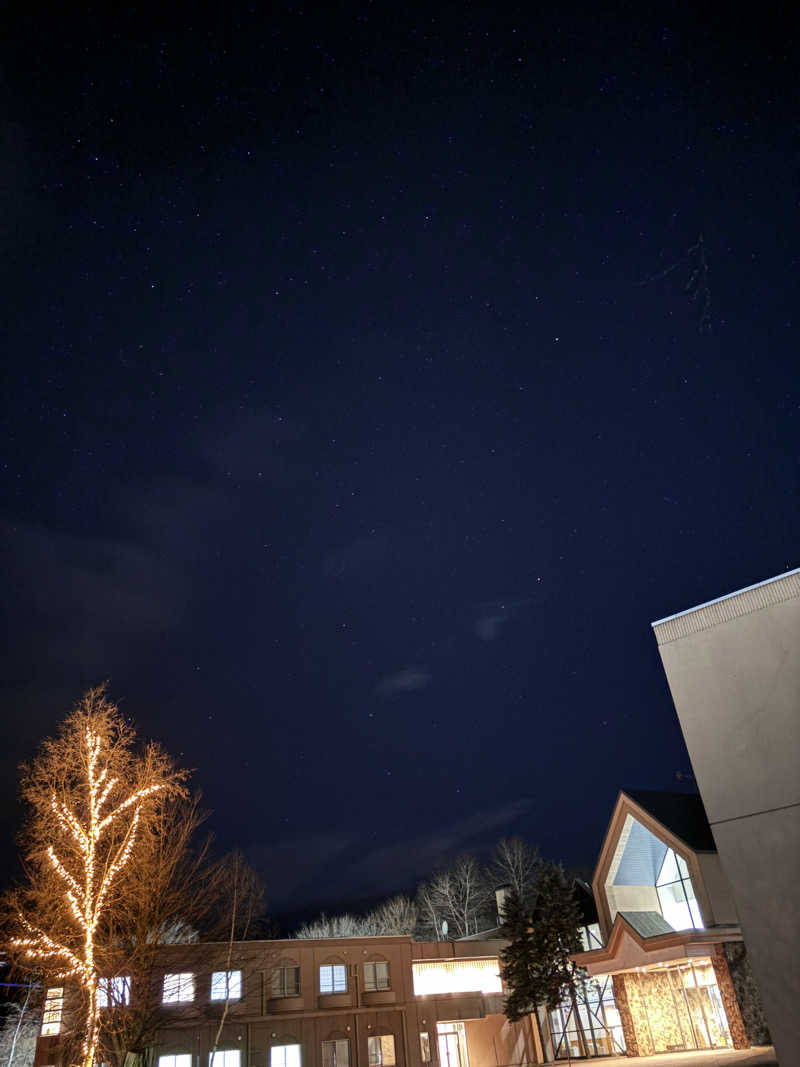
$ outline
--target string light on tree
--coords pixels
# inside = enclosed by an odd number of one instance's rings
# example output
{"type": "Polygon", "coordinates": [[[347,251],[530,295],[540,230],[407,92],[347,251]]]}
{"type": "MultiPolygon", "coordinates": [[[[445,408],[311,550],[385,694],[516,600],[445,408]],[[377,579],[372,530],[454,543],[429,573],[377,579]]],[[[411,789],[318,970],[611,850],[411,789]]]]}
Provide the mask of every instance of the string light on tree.
{"type": "Polygon", "coordinates": [[[33,922],[22,907],[18,910],[20,935],[10,941],[23,958],[40,963],[48,979],[74,979],[83,995],[81,1067],[94,1067],[98,1059],[100,1020],[97,991],[100,979],[97,962],[99,929],[114,905],[114,889],[127,866],[132,862],[143,821],[154,811],[153,802],[160,795],[181,790],[182,775],[174,771],[169,760],[153,745],[139,759],[130,752],[134,734],[120,720],[116,707],[106,700],[103,688],[90,691],[67,722],[60,742],[48,742],[28,778],[26,793],[42,823],[34,823],[44,867],[50,868],[52,892],[60,892],[69,909],[64,917],[57,911],[51,921],[58,931],[33,922]],[[47,797],[43,787],[48,779],[54,786],[47,797]],[[58,765],[68,755],[71,766],[58,765]]]}

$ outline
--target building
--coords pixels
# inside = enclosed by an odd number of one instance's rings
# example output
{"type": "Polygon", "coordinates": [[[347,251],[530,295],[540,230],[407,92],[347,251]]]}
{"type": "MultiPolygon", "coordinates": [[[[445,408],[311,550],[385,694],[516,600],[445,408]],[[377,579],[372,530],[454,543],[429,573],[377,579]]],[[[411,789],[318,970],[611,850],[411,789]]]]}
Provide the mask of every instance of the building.
{"type": "MultiPolygon", "coordinates": [[[[580,1011],[584,1030],[597,1031],[603,1039],[603,1049],[623,1047],[629,1057],[674,1051],[731,1047],[742,1048],[769,1043],[757,991],[751,975],[731,889],[723,871],[700,798],[693,794],[620,792],[592,879],[602,945],[573,956],[596,986],[595,1000],[580,1011]]],[[[569,1035],[574,1055],[581,1052],[578,1022],[571,1020],[569,1035]]]]}
{"type": "Polygon", "coordinates": [[[795,570],[652,624],[661,658],[725,873],[730,882],[781,1065],[800,1064],[800,968],[797,951],[800,944],[800,647],[800,570],[795,570]]]}
{"type": "MultiPolygon", "coordinates": [[[[512,1025],[502,1013],[503,997],[498,955],[502,942],[415,943],[408,937],[235,942],[230,963],[227,943],[163,945],[152,991],[160,1019],[152,1050],[152,1067],[211,1067],[211,1052],[217,1046],[213,1067],[416,1067],[438,1063],[439,1067],[498,1067],[542,1062],[542,1051],[536,1027],[530,1018],[512,1025]]],[[[67,1067],[69,1060],[64,988],[50,988],[34,1067],[67,1067]]],[[[106,1011],[123,1010],[146,992],[119,975],[105,989],[106,1011]]]]}
{"type": "MultiPolygon", "coordinates": [[[[592,887],[576,883],[583,914],[583,951],[572,957],[586,972],[579,980],[574,1004],[569,996],[553,1011],[542,1010],[514,1024],[505,1019],[499,955],[506,942],[497,938],[498,928],[454,942],[414,942],[408,937],[372,937],[163,945],[157,968],[142,989],[123,974],[106,980],[100,990],[105,1012],[124,1011],[140,999],[154,1010],[157,1023],[146,1057],[148,1067],[518,1067],[557,1060],[617,1055],[642,1056],[668,1051],[751,1046],[769,1043],[733,900],[700,798],[692,794],[620,792],[598,860],[592,887]]],[[[48,988],[34,1067],[69,1067],[69,990],[48,988]]]]}

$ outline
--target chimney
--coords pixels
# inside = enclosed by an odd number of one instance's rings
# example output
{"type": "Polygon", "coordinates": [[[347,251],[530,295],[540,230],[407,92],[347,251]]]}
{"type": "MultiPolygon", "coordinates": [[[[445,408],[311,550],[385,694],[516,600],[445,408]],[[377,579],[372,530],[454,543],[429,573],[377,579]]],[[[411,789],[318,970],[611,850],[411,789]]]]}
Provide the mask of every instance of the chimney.
{"type": "Polygon", "coordinates": [[[495,894],[498,925],[502,926],[505,920],[505,910],[506,896],[512,887],[508,884],[504,884],[495,888],[495,894]]]}

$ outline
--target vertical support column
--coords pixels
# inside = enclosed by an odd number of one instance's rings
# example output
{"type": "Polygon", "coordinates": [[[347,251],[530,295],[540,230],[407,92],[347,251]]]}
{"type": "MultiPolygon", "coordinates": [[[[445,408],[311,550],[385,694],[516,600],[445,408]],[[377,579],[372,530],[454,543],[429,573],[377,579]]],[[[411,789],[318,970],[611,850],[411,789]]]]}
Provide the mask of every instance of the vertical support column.
{"type": "Polygon", "coordinates": [[[715,945],[713,954],[711,958],[717,984],[725,1011],[732,1040],[735,1049],[745,1049],[751,1047],[736,996],[726,957],[722,945],[715,945]]]}
{"type": "Polygon", "coordinates": [[[613,974],[612,979],[615,1000],[617,1009],[620,1015],[626,1046],[626,1055],[630,1057],[639,1056],[640,1052],[634,1025],[623,974],[613,974]]]}

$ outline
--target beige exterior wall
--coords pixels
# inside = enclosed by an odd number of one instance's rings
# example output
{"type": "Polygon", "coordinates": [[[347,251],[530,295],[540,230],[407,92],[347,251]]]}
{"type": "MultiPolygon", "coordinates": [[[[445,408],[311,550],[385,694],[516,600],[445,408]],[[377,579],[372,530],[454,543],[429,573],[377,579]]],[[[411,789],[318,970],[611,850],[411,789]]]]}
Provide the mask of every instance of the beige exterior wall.
{"type": "Polygon", "coordinates": [[[800,968],[796,957],[800,935],[800,570],[653,624],[661,658],[724,869],[731,884],[736,907],[782,1067],[800,1065],[800,968]]]}

